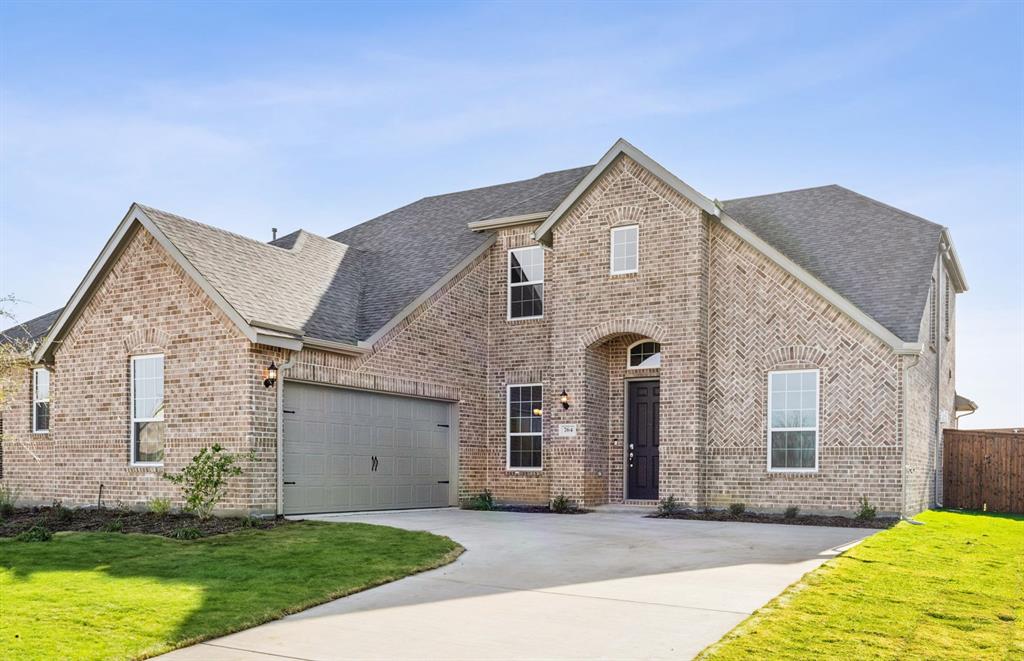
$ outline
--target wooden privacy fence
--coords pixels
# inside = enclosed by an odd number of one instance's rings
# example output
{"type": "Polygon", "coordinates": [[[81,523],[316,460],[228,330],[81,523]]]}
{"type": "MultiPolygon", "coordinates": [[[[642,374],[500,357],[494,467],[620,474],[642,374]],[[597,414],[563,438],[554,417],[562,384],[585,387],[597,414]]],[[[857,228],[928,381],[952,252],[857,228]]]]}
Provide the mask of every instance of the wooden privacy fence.
{"type": "Polygon", "coordinates": [[[945,507],[975,510],[986,509],[991,512],[1024,513],[1024,434],[1006,431],[946,429],[944,433],[943,482],[943,503],[945,507]]]}

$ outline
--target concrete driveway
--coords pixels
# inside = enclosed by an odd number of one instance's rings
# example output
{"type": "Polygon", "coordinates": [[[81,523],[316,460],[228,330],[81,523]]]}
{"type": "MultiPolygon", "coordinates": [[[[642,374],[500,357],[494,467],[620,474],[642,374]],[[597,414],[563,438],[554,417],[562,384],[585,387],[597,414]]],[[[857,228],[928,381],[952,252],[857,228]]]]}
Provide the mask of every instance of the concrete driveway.
{"type": "Polygon", "coordinates": [[[340,522],[357,521],[439,533],[458,541],[468,550],[453,564],[316,607],[293,616],[169,654],[167,659],[216,661],[230,659],[536,659],[540,658],[611,659],[689,658],[717,639],[808,571],[875,531],[837,528],[651,519],[633,514],[603,513],[569,516],[466,511],[449,509],[309,517],[340,522]]]}

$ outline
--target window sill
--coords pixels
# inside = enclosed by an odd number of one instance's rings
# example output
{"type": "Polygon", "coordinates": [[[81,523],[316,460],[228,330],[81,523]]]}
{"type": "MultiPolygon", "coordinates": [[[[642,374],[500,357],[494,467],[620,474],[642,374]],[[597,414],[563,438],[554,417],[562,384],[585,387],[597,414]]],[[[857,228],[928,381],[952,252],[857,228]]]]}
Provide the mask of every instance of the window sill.
{"type": "Polygon", "coordinates": [[[49,434],[49,430],[41,430],[39,431],[33,430],[32,433],[33,436],[48,436],[49,434]]]}
{"type": "Polygon", "coordinates": [[[768,469],[767,472],[769,476],[778,476],[783,477],[787,476],[798,477],[813,477],[820,474],[820,469],[768,469]]]}
{"type": "Polygon", "coordinates": [[[127,470],[131,473],[160,473],[164,472],[164,464],[160,463],[130,463],[127,470]]]}
{"type": "Polygon", "coordinates": [[[616,278],[628,278],[635,277],[639,275],[639,271],[625,271],[621,272],[609,272],[609,278],[615,279],[616,278]]]}
{"type": "Polygon", "coordinates": [[[517,468],[507,467],[505,470],[506,473],[520,473],[535,474],[539,474],[543,472],[543,467],[537,468],[517,468]]]}
{"type": "Polygon", "coordinates": [[[532,317],[521,317],[515,318],[507,317],[506,322],[510,324],[517,324],[527,322],[541,321],[545,318],[542,316],[534,316],[532,317]]]}

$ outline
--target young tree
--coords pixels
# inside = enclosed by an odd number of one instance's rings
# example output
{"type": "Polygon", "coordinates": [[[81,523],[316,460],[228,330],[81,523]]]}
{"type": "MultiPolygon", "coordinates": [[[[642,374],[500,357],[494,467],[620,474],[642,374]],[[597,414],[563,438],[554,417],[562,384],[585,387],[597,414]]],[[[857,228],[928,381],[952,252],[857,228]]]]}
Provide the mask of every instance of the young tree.
{"type": "MultiPolygon", "coordinates": [[[[13,337],[0,334],[0,412],[2,412],[6,404],[14,393],[20,380],[30,365],[30,343],[27,338],[13,337]]],[[[13,314],[11,310],[16,301],[13,295],[0,296],[0,329],[15,322],[13,314]]]]}

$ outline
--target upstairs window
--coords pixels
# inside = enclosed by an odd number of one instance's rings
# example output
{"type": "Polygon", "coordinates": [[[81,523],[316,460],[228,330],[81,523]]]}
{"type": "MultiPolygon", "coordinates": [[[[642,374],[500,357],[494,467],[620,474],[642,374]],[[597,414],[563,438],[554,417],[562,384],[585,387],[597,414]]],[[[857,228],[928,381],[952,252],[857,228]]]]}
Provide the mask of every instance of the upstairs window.
{"type": "Polygon", "coordinates": [[[158,465],[163,463],[165,430],[164,413],[164,355],[156,354],[131,357],[131,463],[136,464],[144,464],[158,465]]]}
{"type": "Polygon", "coordinates": [[[768,410],[769,414],[768,427],[769,471],[817,471],[818,409],[818,370],[769,372],[768,410]]]}
{"type": "Polygon", "coordinates": [[[508,271],[508,319],[522,319],[541,318],[543,314],[544,260],[543,248],[537,246],[526,248],[509,250],[508,271]]]}
{"type": "Polygon", "coordinates": [[[628,353],[628,368],[632,369],[655,368],[660,367],[661,361],[661,348],[659,343],[652,341],[640,341],[630,346],[628,353]]]}
{"type": "Polygon", "coordinates": [[[33,433],[48,434],[50,415],[50,371],[45,368],[34,368],[33,373],[33,395],[32,428],[33,433]]]}
{"type": "Polygon", "coordinates": [[[951,338],[952,309],[953,301],[953,289],[948,274],[944,279],[944,303],[943,307],[944,313],[944,333],[947,340],[951,338]]]}
{"type": "Polygon", "coordinates": [[[616,227],[611,230],[611,265],[610,270],[611,274],[621,274],[636,273],[638,269],[638,226],[632,226],[616,227]]]}

